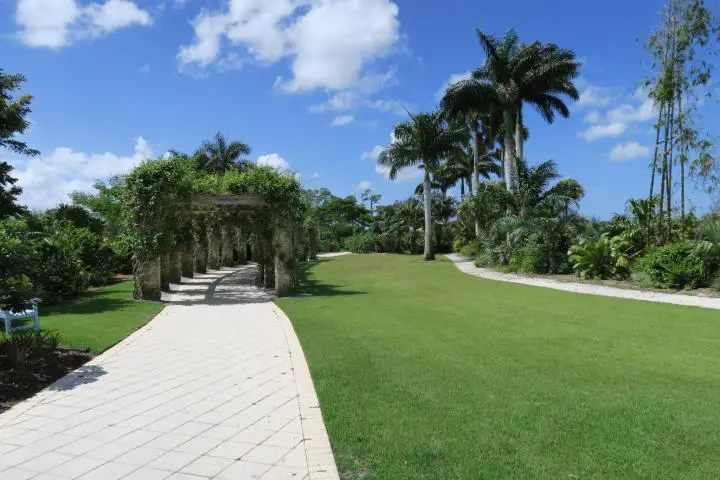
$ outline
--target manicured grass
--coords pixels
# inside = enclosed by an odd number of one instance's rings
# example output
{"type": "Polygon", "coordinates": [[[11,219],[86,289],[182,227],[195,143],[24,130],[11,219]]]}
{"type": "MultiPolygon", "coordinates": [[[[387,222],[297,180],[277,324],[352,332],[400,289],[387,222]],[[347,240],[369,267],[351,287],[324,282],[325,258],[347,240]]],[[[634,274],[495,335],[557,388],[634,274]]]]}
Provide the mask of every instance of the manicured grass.
{"type": "Polygon", "coordinates": [[[132,298],[133,281],[123,281],[112,285],[88,292],[77,298],[60,305],[40,308],[40,325],[43,330],[57,330],[61,335],[61,344],[78,348],[87,348],[95,353],[99,353],[114,345],[145,324],[162,310],[163,305],[155,302],[137,301],[132,298]]]}
{"type": "Polygon", "coordinates": [[[303,267],[306,291],[314,294],[278,300],[293,322],[307,357],[339,467],[347,479],[630,478],[716,478],[720,463],[720,312],[709,310],[591,296],[484,280],[463,274],[447,261],[424,263],[417,257],[379,255],[342,257],[303,267]]]}

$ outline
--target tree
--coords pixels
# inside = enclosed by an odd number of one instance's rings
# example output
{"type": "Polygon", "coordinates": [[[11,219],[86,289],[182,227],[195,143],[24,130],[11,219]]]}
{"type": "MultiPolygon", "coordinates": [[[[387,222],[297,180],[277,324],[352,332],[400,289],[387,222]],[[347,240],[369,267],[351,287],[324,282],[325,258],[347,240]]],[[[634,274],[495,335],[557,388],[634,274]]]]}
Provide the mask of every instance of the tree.
{"type": "Polygon", "coordinates": [[[18,196],[22,193],[22,189],[16,185],[17,180],[10,175],[13,167],[6,162],[0,162],[0,220],[6,218],[19,216],[27,210],[16,203],[18,196]]]}
{"type": "MultiPolygon", "coordinates": [[[[30,125],[26,117],[31,113],[30,106],[33,97],[27,93],[14,99],[13,92],[21,89],[25,80],[24,76],[17,74],[6,74],[0,68],[0,147],[6,148],[18,154],[29,156],[39,155],[38,151],[27,146],[25,142],[19,140],[14,136],[24,133],[30,125]]],[[[0,219],[22,214],[26,209],[16,204],[17,198],[22,192],[21,188],[16,185],[17,180],[10,175],[13,167],[6,162],[0,162],[0,219]]]]}
{"type": "Polygon", "coordinates": [[[449,88],[442,102],[443,108],[451,117],[488,114],[492,123],[501,123],[503,133],[502,140],[504,152],[504,173],[507,190],[512,190],[517,183],[516,172],[518,160],[522,160],[525,131],[522,118],[523,104],[528,103],[535,107],[547,123],[552,123],[558,113],[564,117],[569,116],[569,110],[562,99],[562,94],[576,100],[579,95],[572,81],[578,74],[579,65],[572,50],[562,49],[554,44],[544,44],[537,42],[522,45],[514,31],[508,32],[501,40],[477,30],[477,34],[486,56],[485,64],[473,72],[471,79],[459,82],[449,88]],[[502,114],[502,121],[497,117],[502,114]]]}
{"type": "Polygon", "coordinates": [[[382,195],[378,194],[374,194],[372,189],[365,189],[361,194],[361,199],[363,203],[368,203],[370,207],[369,209],[372,216],[374,210],[374,206],[381,201],[382,195]]]}
{"type": "Polygon", "coordinates": [[[718,25],[703,0],[669,0],[663,12],[663,23],[651,36],[645,47],[653,59],[653,72],[646,84],[649,97],[654,100],[658,113],[656,127],[656,140],[651,169],[650,189],[648,201],[652,201],[655,194],[655,176],[660,173],[659,211],[661,219],[665,210],[666,220],[665,240],[669,239],[673,207],[673,165],[678,164],[680,168],[680,212],[684,224],[686,211],[685,202],[685,185],[687,172],[710,190],[714,189],[720,181],[717,158],[712,154],[714,143],[697,125],[696,111],[700,101],[698,91],[702,91],[711,79],[710,57],[718,53],[715,43],[718,25]]]}
{"type": "Polygon", "coordinates": [[[202,170],[217,173],[221,173],[227,170],[236,170],[241,171],[246,170],[249,166],[249,162],[240,158],[251,153],[251,147],[244,143],[235,141],[228,143],[225,138],[221,133],[217,133],[212,141],[206,141],[195,154],[199,160],[199,168],[202,170]]]}
{"type": "Polygon", "coordinates": [[[464,129],[453,124],[447,125],[444,121],[441,112],[410,114],[410,121],[397,124],[394,128],[393,132],[395,140],[379,154],[378,162],[382,167],[389,168],[389,177],[394,180],[400,171],[406,168],[416,166],[423,169],[424,185],[425,240],[424,251],[425,260],[434,260],[432,228],[431,202],[431,177],[438,170],[441,160],[454,154],[460,149],[466,134],[464,129]]]}

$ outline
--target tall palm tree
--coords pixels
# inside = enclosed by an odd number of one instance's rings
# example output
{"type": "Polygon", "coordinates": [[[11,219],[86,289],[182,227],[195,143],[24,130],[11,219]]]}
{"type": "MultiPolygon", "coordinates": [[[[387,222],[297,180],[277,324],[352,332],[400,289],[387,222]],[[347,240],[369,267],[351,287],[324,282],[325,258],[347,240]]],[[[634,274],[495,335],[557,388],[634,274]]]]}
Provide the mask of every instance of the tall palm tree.
{"type": "Polygon", "coordinates": [[[439,112],[410,115],[410,121],[397,124],[393,130],[395,140],[380,153],[378,160],[378,164],[389,169],[389,175],[391,179],[395,179],[400,171],[406,168],[416,166],[423,169],[423,187],[425,218],[425,239],[424,254],[425,260],[434,260],[431,209],[431,178],[439,168],[441,160],[455,154],[462,144],[466,136],[466,130],[453,124],[447,125],[439,112]]]}
{"type": "Polygon", "coordinates": [[[572,81],[578,74],[579,65],[572,50],[562,49],[554,44],[544,44],[537,42],[530,44],[521,44],[515,32],[510,30],[501,40],[477,30],[477,35],[486,56],[485,64],[473,72],[471,79],[457,83],[449,88],[442,102],[442,108],[452,117],[480,114],[490,115],[494,124],[500,122],[503,133],[504,166],[506,187],[511,191],[517,183],[517,159],[523,159],[524,141],[524,128],[522,120],[522,110],[525,103],[532,104],[548,123],[552,123],[558,113],[565,118],[569,115],[569,110],[562,99],[562,94],[576,100],[580,96],[572,81]]]}
{"type": "Polygon", "coordinates": [[[200,168],[207,171],[218,173],[228,170],[244,170],[248,168],[249,162],[240,158],[251,153],[251,147],[245,143],[234,141],[229,143],[221,133],[217,133],[212,141],[205,141],[196,153],[199,157],[200,161],[200,168]]]}

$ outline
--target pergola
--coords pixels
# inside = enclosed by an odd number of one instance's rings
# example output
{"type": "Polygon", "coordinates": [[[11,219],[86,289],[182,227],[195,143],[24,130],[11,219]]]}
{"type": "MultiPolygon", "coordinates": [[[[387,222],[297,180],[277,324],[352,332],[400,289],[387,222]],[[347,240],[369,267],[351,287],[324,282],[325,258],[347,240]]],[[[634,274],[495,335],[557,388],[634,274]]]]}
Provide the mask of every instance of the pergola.
{"type": "Polygon", "coordinates": [[[179,283],[182,277],[191,278],[197,273],[207,273],[208,269],[217,270],[223,267],[247,264],[247,245],[252,236],[252,259],[257,263],[256,284],[261,287],[272,288],[281,296],[294,293],[296,288],[294,238],[290,211],[283,212],[273,211],[263,197],[256,195],[218,195],[202,194],[193,196],[189,203],[178,206],[176,216],[179,234],[175,237],[172,248],[166,253],[137,262],[135,298],[160,300],[162,290],[168,290],[170,283],[179,283]]]}

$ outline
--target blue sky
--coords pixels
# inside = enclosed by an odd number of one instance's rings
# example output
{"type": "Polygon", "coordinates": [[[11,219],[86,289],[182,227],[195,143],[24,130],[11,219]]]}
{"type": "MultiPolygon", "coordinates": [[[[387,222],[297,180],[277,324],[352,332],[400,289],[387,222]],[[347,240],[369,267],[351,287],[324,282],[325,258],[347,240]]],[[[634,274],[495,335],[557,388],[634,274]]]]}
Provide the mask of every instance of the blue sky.
{"type": "MultiPolygon", "coordinates": [[[[573,105],[571,118],[548,126],[532,111],[526,116],[531,135],[524,152],[531,162],[556,159],[563,175],[577,178],[588,192],[580,207],[585,214],[604,216],[623,210],[626,198],[647,195],[649,150],[653,142],[651,106],[637,89],[646,72],[647,58],[638,39],[645,39],[658,21],[662,0],[557,2],[562,8],[533,0],[517,0],[511,4],[457,0],[438,2],[408,0],[74,0],[6,0],[0,3],[0,28],[4,70],[26,74],[28,91],[35,96],[28,141],[44,155],[28,161],[0,152],[15,167],[29,205],[40,209],[64,200],[69,191],[88,188],[96,179],[125,171],[148,155],[160,155],[171,148],[190,152],[217,131],[252,145],[251,159],[299,172],[306,186],[326,186],[338,195],[355,194],[368,183],[388,201],[408,196],[417,184],[416,172],[407,172],[399,182],[389,182],[374,164],[377,147],[388,143],[393,123],[404,119],[404,107],[414,111],[433,109],[444,84],[481,64],[483,56],[473,32],[476,27],[497,35],[514,27],[524,41],[551,41],[573,49],[583,61],[580,102],[573,105]]],[[[701,210],[709,203],[705,195],[694,191],[690,196],[701,210]]]]}

